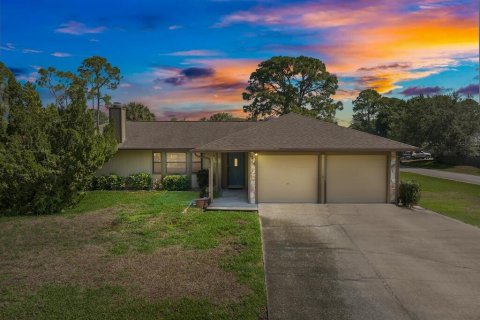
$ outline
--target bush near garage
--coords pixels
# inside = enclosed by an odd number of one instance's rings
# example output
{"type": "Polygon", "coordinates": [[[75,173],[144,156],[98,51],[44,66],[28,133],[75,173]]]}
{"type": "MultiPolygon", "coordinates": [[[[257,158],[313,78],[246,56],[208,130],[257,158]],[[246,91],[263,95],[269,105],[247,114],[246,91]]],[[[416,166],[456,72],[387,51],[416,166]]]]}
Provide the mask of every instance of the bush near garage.
{"type": "Polygon", "coordinates": [[[185,191],[190,189],[190,180],[187,176],[181,175],[171,175],[169,176],[165,176],[162,181],[162,185],[164,190],[173,191],[185,191]]]}
{"type": "Polygon", "coordinates": [[[408,180],[410,181],[403,181],[400,183],[399,192],[399,201],[402,205],[406,207],[411,208],[419,202],[421,193],[421,187],[419,183],[413,180],[408,180]]]}

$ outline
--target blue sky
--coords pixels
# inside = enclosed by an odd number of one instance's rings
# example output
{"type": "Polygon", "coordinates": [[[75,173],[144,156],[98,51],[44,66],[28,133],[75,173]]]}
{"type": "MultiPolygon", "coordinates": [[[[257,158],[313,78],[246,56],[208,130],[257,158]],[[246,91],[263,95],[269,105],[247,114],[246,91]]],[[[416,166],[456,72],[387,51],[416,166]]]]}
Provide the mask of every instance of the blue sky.
{"type": "MultiPolygon", "coordinates": [[[[328,70],[338,76],[340,87],[335,98],[344,102],[345,110],[336,114],[340,120],[346,122],[351,119],[351,102],[362,89],[373,88],[387,95],[407,98],[413,94],[423,93],[432,94],[459,91],[466,95],[478,95],[478,4],[476,0],[464,1],[433,0],[383,1],[364,0],[350,1],[275,1],[271,0],[249,1],[210,0],[203,1],[1,1],[0,59],[12,69],[20,80],[35,80],[37,68],[52,66],[64,70],[75,70],[82,60],[93,55],[105,56],[112,64],[120,68],[123,76],[121,87],[112,94],[113,100],[122,102],[137,101],[145,103],[161,118],[172,117],[194,119],[219,111],[228,111],[242,116],[242,93],[250,74],[261,61],[276,55],[306,55],[318,58],[325,62],[328,70]]],[[[49,98],[47,94],[42,93],[46,102],[49,98]]]]}

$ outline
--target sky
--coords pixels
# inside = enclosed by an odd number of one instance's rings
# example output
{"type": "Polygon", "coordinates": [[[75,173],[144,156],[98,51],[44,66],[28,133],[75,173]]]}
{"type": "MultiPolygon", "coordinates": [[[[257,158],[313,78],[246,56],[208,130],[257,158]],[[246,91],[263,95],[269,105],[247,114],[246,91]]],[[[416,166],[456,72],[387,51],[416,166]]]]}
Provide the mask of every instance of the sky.
{"type": "MultiPolygon", "coordinates": [[[[244,118],[242,95],[250,75],[262,61],[278,55],[295,56],[305,55],[320,59],[326,64],[327,70],[339,78],[339,88],[334,98],[344,102],[344,110],[336,112],[340,123],[349,123],[352,115],[352,101],[362,89],[373,88],[386,96],[407,98],[420,94],[430,95],[457,92],[465,96],[478,97],[479,53],[478,0],[343,0],[295,1],[277,0],[131,1],[116,0],[44,1],[0,0],[0,58],[21,81],[35,81],[38,68],[52,66],[61,70],[76,70],[82,60],[93,55],[99,55],[108,59],[111,64],[120,68],[123,77],[119,88],[112,93],[112,100],[125,103],[135,101],[144,103],[161,119],[175,118],[193,120],[224,110],[244,118]]],[[[52,101],[47,92],[41,91],[44,102],[52,101]]]]}

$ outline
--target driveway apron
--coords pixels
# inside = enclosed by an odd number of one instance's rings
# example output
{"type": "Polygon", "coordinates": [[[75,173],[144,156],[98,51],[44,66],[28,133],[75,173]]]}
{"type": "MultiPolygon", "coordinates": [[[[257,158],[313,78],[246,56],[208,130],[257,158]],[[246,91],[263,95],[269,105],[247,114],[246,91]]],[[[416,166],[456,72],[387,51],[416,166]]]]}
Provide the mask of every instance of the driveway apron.
{"type": "Polygon", "coordinates": [[[480,229],[450,219],[425,210],[413,211],[386,204],[362,205],[276,204],[259,204],[259,211],[261,219],[266,275],[269,319],[471,319],[480,320],[480,229]]]}

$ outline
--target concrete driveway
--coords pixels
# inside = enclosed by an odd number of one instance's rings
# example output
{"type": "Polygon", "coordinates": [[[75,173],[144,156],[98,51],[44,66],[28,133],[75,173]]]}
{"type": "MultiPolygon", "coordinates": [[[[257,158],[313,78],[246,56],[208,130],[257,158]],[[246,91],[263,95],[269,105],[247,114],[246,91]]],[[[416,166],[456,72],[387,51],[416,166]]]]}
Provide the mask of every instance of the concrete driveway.
{"type": "Polygon", "coordinates": [[[425,210],[409,210],[390,205],[259,204],[259,211],[261,218],[265,260],[269,319],[438,319],[480,319],[480,229],[464,224],[425,210]]]}

